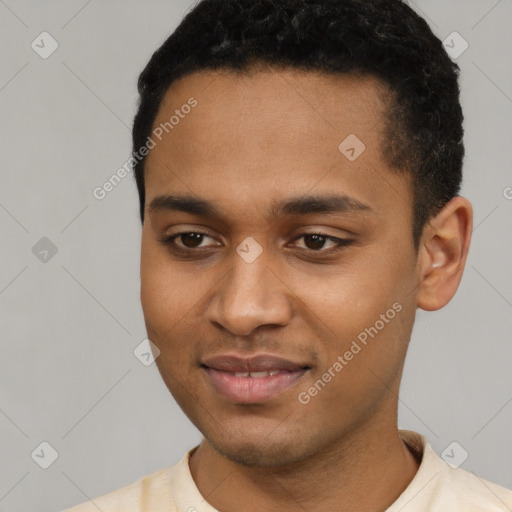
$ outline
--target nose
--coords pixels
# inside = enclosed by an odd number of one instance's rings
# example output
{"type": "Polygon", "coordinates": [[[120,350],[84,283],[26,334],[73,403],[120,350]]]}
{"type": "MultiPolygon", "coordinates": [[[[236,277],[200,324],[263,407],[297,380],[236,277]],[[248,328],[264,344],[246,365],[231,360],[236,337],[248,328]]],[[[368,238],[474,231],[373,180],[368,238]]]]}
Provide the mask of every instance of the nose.
{"type": "Polygon", "coordinates": [[[206,314],[209,321],[221,326],[236,336],[248,336],[256,329],[263,325],[284,326],[288,324],[292,316],[293,310],[290,298],[290,291],[285,284],[270,268],[266,257],[262,254],[254,261],[249,263],[235,252],[231,269],[221,280],[213,298],[208,305],[206,314]]]}

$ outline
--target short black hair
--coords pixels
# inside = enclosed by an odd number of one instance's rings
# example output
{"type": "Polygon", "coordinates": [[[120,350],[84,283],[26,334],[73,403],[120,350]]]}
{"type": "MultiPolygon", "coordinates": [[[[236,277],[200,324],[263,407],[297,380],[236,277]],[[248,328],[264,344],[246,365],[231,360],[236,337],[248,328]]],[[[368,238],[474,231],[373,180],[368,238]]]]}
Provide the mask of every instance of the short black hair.
{"type": "MultiPolygon", "coordinates": [[[[139,77],[138,86],[140,97],[133,127],[133,153],[144,146],[151,133],[160,104],[168,88],[178,79],[196,71],[222,69],[244,72],[256,64],[333,74],[357,74],[378,77],[391,93],[385,128],[386,139],[383,149],[385,160],[394,170],[411,174],[413,186],[413,211],[412,234],[416,250],[425,223],[460,191],[464,153],[463,136],[463,116],[459,98],[459,66],[450,59],[441,42],[433,33],[425,20],[402,0],[201,0],[193,6],[176,29],[153,55],[139,77]]],[[[134,162],[134,174],[140,198],[140,218],[144,221],[145,192],[144,179],[144,158],[139,156],[134,162]]]]}

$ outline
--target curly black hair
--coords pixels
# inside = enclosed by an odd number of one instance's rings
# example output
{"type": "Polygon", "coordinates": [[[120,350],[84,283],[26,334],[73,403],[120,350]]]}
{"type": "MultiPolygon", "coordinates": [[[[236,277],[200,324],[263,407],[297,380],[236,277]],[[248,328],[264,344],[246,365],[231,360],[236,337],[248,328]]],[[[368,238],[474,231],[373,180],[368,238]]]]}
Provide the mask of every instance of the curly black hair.
{"type": "MultiPolygon", "coordinates": [[[[165,93],[176,80],[195,71],[220,68],[242,72],[257,64],[334,74],[368,74],[377,77],[392,94],[385,127],[386,141],[383,152],[385,160],[392,168],[412,175],[413,191],[413,211],[412,234],[416,249],[425,223],[460,191],[464,153],[463,136],[463,116],[459,98],[459,66],[450,59],[441,42],[433,33],[424,19],[402,0],[200,0],[187,14],[177,28],[152,56],[138,80],[139,102],[133,126],[133,154],[146,143],[165,93]]],[[[140,218],[144,221],[145,192],[144,181],[144,158],[139,156],[134,162],[134,174],[140,198],[140,218]]]]}

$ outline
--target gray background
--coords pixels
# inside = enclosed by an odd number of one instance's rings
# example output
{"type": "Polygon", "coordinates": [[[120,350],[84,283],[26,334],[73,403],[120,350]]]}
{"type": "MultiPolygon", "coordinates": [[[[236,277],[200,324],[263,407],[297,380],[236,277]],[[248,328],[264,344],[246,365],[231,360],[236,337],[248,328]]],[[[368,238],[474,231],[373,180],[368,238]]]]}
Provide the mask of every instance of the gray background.
{"type": "MultiPolygon", "coordinates": [[[[124,486],[158,469],[175,464],[201,437],[182,413],[163,384],[154,364],[146,367],[132,353],[146,335],[139,300],[139,266],[140,230],[137,193],[131,174],[101,201],[93,198],[92,189],[102,185],[127,159],[131,150],[130,128],[137,99],[136,78],[153,52],[173,30],[193,2],[189,0],[58,1],[0,0],[0,101],[1,139],[0,233],[2,237],[0,275],[0,325],[2,356],[0,360],[0,511],[57,511],[124,486]],[[49,32],[60,46],[48,59],[42,59],[30,46],[43,30],[49,32]],[[35,462],[50,456],[48,449],[39,458],[30,456],[43,440],[51,444],[59,456],[46,471],[35,462]],[[31,250],[42,237],[48,237],[58,250],[43,263],[31,250]]],[[[463,194],[475,204],[475,231],[466,272],[456,297],[440,312],[419,311],[403,380],[398,424],[425,434],[439,454],[455,440],[470,454],[461,467],[512,488],[512,342],[512,273],[510,269],[512,236],[512,182],[512,68],[510,56],[512,45],[512,0],[417,1],[413,6],[425,16],[441,40],[457,30],[470,46],[457,60],[461,67],[467,153],[463,194]]]]}

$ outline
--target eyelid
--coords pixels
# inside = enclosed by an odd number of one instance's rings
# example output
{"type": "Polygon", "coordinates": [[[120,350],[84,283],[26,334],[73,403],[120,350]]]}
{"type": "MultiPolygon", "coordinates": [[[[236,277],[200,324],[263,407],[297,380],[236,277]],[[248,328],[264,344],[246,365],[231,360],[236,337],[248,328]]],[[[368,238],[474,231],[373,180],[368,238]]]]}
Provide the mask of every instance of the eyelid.
{"type": "Polygon", "coordinates": [[[323,232],[319,231],[315,231],[311,232],[304,232],[298,235],[293,241],[294,242],[298,240],[307,236],[317,235],[322,237],[329,241],[335,242],[336,246],[330,249],[324,250],[323,249],[317,250],[305,248],[300,248],[304,251],[310,254],[326,255],[335,253],[354,242],[354,239],[350,238],[344,238],[333,236],[323,232]]]}
{"type": "MultiPolygon", "coordinates": [[[[185,231],[181,231],[177,233],[171,234],[170,235],[166,234],[159,238],[158,240],[165,245],[172,246],[175,239],[179,238],[181,235],[192,234],[198,234],[214,239],[216,238],[213,235],[205,231],[202,231],[198,229],[192,229],[185,231]]],[[[181,247],[177,247],[178,251],[180,249],[184,251],[194,251],[194,249],[187,248],[181,247]]]]}
{"type": "MultiPolygon", "coordinates": [[[[327,255],[330,254],[335,253],[354,242],[354,238],[343,238],[330,235],[320,230],[308,232],[302,232],[292,239],[292,243],[307,236],[311,236],[316,235],[326,239],[326,240],[334,242],[336,246],[327,250],[321,249],[317,250],[305,248],[299,248],[303,251],[309,254],[327,255]]],[[[208,249],[210,247],[202,247],[190,248],[177,246],[174,242],[182,235],[191,234],[198,234],[209,238],[216,239],[213,235],[205,231],[198,229],[190,229],[192,230],[182,231],[169,235],[165,235],[159,239],[162,244],[178,252],[191,254],[200,252],[208,249]]]]}

